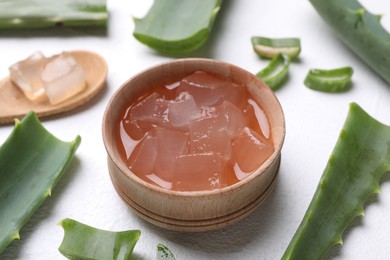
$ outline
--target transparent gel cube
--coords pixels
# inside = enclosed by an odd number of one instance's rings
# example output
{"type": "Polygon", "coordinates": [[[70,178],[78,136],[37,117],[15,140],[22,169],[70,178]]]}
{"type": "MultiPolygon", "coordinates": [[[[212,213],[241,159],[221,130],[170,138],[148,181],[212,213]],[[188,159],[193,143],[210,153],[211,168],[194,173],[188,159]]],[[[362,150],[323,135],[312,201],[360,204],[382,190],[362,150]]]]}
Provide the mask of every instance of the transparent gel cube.
{"type": "Polygon", "coordinates": [[[84,72],[81,67],[69,53],[64,52],[59,55],[49,59],[41,75],[41,79],[43,83],[44,90],[51,104],[55,105],[60,103],[72,97],[78,93],[84,90],[86,86],[86,80],[84,72]]]}
{"type": "Polygon", "coordinates": [[[40,52],[36,52],[24,60],[20,61],[9,67],[10,77],[11,81],[17,85],[24,93],[27,98],[32,101],[37,102],[43,101],[46,97],[44,93],[44,90],[40,75],[45,66],[46,60],[45,56],[40,52]]]}

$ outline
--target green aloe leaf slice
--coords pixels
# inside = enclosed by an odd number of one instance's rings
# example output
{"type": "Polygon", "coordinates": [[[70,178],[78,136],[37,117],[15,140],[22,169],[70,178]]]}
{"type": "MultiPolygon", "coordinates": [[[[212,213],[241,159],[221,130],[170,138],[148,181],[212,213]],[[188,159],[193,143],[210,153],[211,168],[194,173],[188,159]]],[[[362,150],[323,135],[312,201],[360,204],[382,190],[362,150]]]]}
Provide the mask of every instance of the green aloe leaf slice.
{"type": "Polygon", "coordinates": [[[14,130],[8,138],[0,148],[0,252],[10,243],[15,239],[19,239],[19,230],[28,220],[33,213],[37,210],[39,206],[51,193],[53,187],[61,177],[80,143],[80,138],[78,135],[73,142],[62,142],[50,133],[42,126],[34,113],[30,113],[21,121],[17,121],[14,130]]]}
{"type": "Polygon", "coordinates": [[[304,84],[309,88],[320,91],[325,92],[342,92],[348,90],[350,87],[350,83],[353,73],[353,69],[350,67],[345,67],[341,68],[329,70],[311,69],[308,73],[305,79],[304,84]]]}
{"type": "Polygon", "coordinates": [[[274,57],[278,54],[285,54],[290,57],[291,60],[295,58],[300,54],[301,50],[301,44],[299,38],[276,38],[256,37],[252,37],[251,40],[254,51],[262,58],[270,59],[274,57]]]}
{"type": "Polygon", "coordinates": [[[158,244],[157,247],[157,260],[174,260],[176,259],[173,254],[169,249],[169,248],[164,245],[160,244],[158,244]]]}
{"type": "Polygon", "coordinates": [[[118,232],[114,232],[98,229],[81,223],[72,219],[67,218],[61,221],[60,224],[64,229],[65,234],[62,242],[58,250],[65,256],[70,259],[109,260],[114,260],[129,259],[141,233],[139,230],[133,230],[118,232]]]}
{"type": "Polygon", "coordinates": [[[364,203],[371,194],[379,193],[379,182],[384,173],[390,170],[390,127],[382,124],[370,116],[356,104],[352,103],[345,123],[335,147],[326,167],[313,198],[298,229],[284,254],[283,259],[322,259],[329,249],[335,244],[342,244],[342,233],[353,219],[364,214],[364,203]]]}
{"type": "Polygon", "coordinates": [[[283,54],[278,54],[270,61],[269,65],[258,73],[257,72],[256,76],[261,79],[274,91],[280,88],[286,80],[288,76],[288,70],[290,63],[290,59],[287,55],[283,54]]]}
{"type": "Polygon", "coordinates": [[[83,26],[89,27],[96,26],[106,26],[107,18],[106,0],[61,0],[57,1],[49,0],[18,0],[4,1],[0,1],[0,29],[5,28],[9,29],[22,28],[46,28],[58,26],[78,27],[83,26]]]}
{"type": "Polygon", "coordinates": [[[214,21],[219,11],[222,0],[209,0],[205,1],[183,0],[157,0],[153,5],[147,14],[143,19],[134,19],[135,23],[134,37],[148,46],[158,51],[166,53],[180,53],[189,52],[198,48],[207,40],[214,21]]]}

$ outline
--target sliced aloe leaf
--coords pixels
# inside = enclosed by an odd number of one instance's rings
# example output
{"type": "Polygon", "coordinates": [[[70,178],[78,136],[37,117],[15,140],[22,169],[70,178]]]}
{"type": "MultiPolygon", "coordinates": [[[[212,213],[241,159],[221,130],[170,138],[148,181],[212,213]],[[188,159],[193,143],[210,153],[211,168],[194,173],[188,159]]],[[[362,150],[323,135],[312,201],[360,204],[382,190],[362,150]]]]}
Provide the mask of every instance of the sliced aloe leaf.
{"type": "Polygon", "coordinates": [[[159,244],[157,246],[157,260],[174,260],[176,259],[171,251],[165,245],[159,244]]]}
{"type": "Polygon", "coordinates": [[[257,72],[256,76],[261,79],[274,91],[280,88],[286,80],[288,76],[288,70],[290,63],[290,59],[287,55],[283,54],[278,54],[270,61],[269,65],[258,73],[257,72]]]}
{"type": "Polygon", "coordinates": [[[0,252],[10,243],[15,239],[19,239],[19,230],[27,221],[30,217],[38,208],[41,203],[51,194],[51,190],[61,177],[80,143],[80,138],[78,135],[73,142],[63,142],[59,140],[50,133],[42,126],[34,113],[30,113],[21,121],[17,121],[14,130],[8,138],[0,148],[0,252]]]}
{"type": "Polygon", "coordinates": [[[286,54],[291,60],[295,58],[300,54],[301,50],[301,44],[299,38],[276,38],[256,37],[252,37],[251,40],[254,51],[262,58],[270,59],[274,57],[278,54],[286,54]]]}
{"type": "Polygon", "coordinates": [[[284,254],[283,259],[322,259],[327,252],[333,245],[342,243],[342,234],[353,218],[364,215],[364,203],[369,196],[380,191],[379,182],[384,173],[390,170],[390,127],[382,124],[374,119],[356,104],[351,103],[349,113],[336,145],[326,167],[310,205],[298,229],[284,254]]]}
{"type": "Polygon", "coordinates": [[[106,26],[107,20],[106,0],[62,0],[58,1],[48,0],[37,0],[33,1],[29,0],[13,0],[11,1],[0,1],[0,29],[33,28],[46,28],[58,26],[79,27],[83,26],[87,27],[98,26],[106,26]]]}
{"type": "Polygon", "coordinates": [[[350,88],[350,84],[353,73],[353,68],[349,67],[340,68],[331,70],[311,69],[305,79],[304,84],[309,88],[320,91],[325,92],[342,92],[347,90],[350,88]]]}
{"type": "Polygon", "coordinates": [[[390,84],[390,34],[380,23],[381,16],[373,14],[368,11],[356,0],[309,0],[320,15],[334,30],[339,38],[375,71],[390,84]]]}
{"type": "Polygon", "coordinates": [[[145,17],[141,19],[134,19],[135,25],[135,29],[133,34],[136,39],[150,47],[158,51],[166,53],[180,53],[189,52],[198,48],[207,40],[217,13],[218,14],[222,0],[209,0],[205,1],[183,0],[157,0],[153,5],[145,17]]]}
{"type": "Polygon", "coordinates": [[[64,229],[64,238],[58,250],[66,257],[70,259],[109,260],[114,260],[129,259],[141,233],[139,230],[133,230],[118,232],[114,232],[98,229],[81,223],[75,220],[67,218],[61,221],[60,224],[64,229]]]}

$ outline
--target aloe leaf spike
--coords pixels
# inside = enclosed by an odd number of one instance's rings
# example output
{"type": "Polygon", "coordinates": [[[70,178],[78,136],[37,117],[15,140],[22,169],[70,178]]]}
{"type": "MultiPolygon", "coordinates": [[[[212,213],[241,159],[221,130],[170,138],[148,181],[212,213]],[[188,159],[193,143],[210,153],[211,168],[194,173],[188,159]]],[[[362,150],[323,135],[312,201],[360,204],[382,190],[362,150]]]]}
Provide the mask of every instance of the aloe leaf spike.
{"type": "Polygon", "coordinates": [[[78,135],[73,142],[64,142],[59,140],[46,130],[40,123],[35,114],[31,112],[21,121],[16,121],[14,130],[0,148],[0,252],[10,243],[15,239],[19,239],[19,230],[23,226],[42,203],[51,193],[52,189],[62,176],[64,172],[80,143],[80,138],[78,135]]]}
{"type": "Polygon", "coordinates": [[[375,15],[366,10],[357,0],[309,0],[320,15],[333,29],[339,38],[363,60],[387,82],[390,84],[390,35],[383,27],[380,22],[380,15],[375,15]]]}
{"type": "Polygon", "coordinates": [[[333,245],[342,243],[342,233],[355,217],[364,215],[364,203],[371,194],[379,193],[379,182],[384,173],[390,170],[390,127],[382,124],[369,115],[355,103],[352,103],[346,120],[335,147],[321,178],[319,184],[312,200],[299,227],[284,254],[282,259],[322,259],[333,245]]]}

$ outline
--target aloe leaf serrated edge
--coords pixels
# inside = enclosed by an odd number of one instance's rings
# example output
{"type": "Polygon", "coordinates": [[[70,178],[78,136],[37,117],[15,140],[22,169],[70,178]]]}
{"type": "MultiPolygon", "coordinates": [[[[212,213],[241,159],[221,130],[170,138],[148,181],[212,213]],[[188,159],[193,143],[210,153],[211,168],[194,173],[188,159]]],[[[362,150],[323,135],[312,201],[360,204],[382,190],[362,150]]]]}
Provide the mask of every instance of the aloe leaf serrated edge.
{"type": "Polygon", "coordinates": [[[390,85],[390,35],[383,27],[380,23],[381,15],[375,15],[366,10],[357,0],[309,0],[320,15],[333,29],[339,38],[363,60],[390,85]]]}
{"type": "Polygon", "coordinates": [[[52,189],[62,176],[65,170],[79,145],[81,140],[78,135],[73,142],[64,142],[59,140],[44,128],[40,123],[35,113],[31,112],[22,121],[16,120],[14,129],[8,138],[0,148],[0,252],[15,239],[19,239],[19,231],[47,197],[50,196],[52,189]]]}
{"type": "Polygon", "coordinates": [[[60,253],[69,259],[110,260],[122,260],[129,259],[137,242],[139,239],[141,232],[138,230],[132,230],[117,232],[108,231],[95,228],[84,224],[72,219],[63,219],[59,224],[64,230],[64,237],[59,249],[60,253]]]}
{"type": "Polygon", "coordinates": [[[345,123],[335,147],[326,167],[313,198],[300,225],[283,256],[282,259],[322,259],[333,245],[342,243],[342,234],[348,225],[355,217],[364,215],[364,203],[370,195],[378,193],[379,189],[379,182],[384,173],[390,171],[390,127],[382,124],[369,115],[355,103],[352,103],[345,123]]]}

